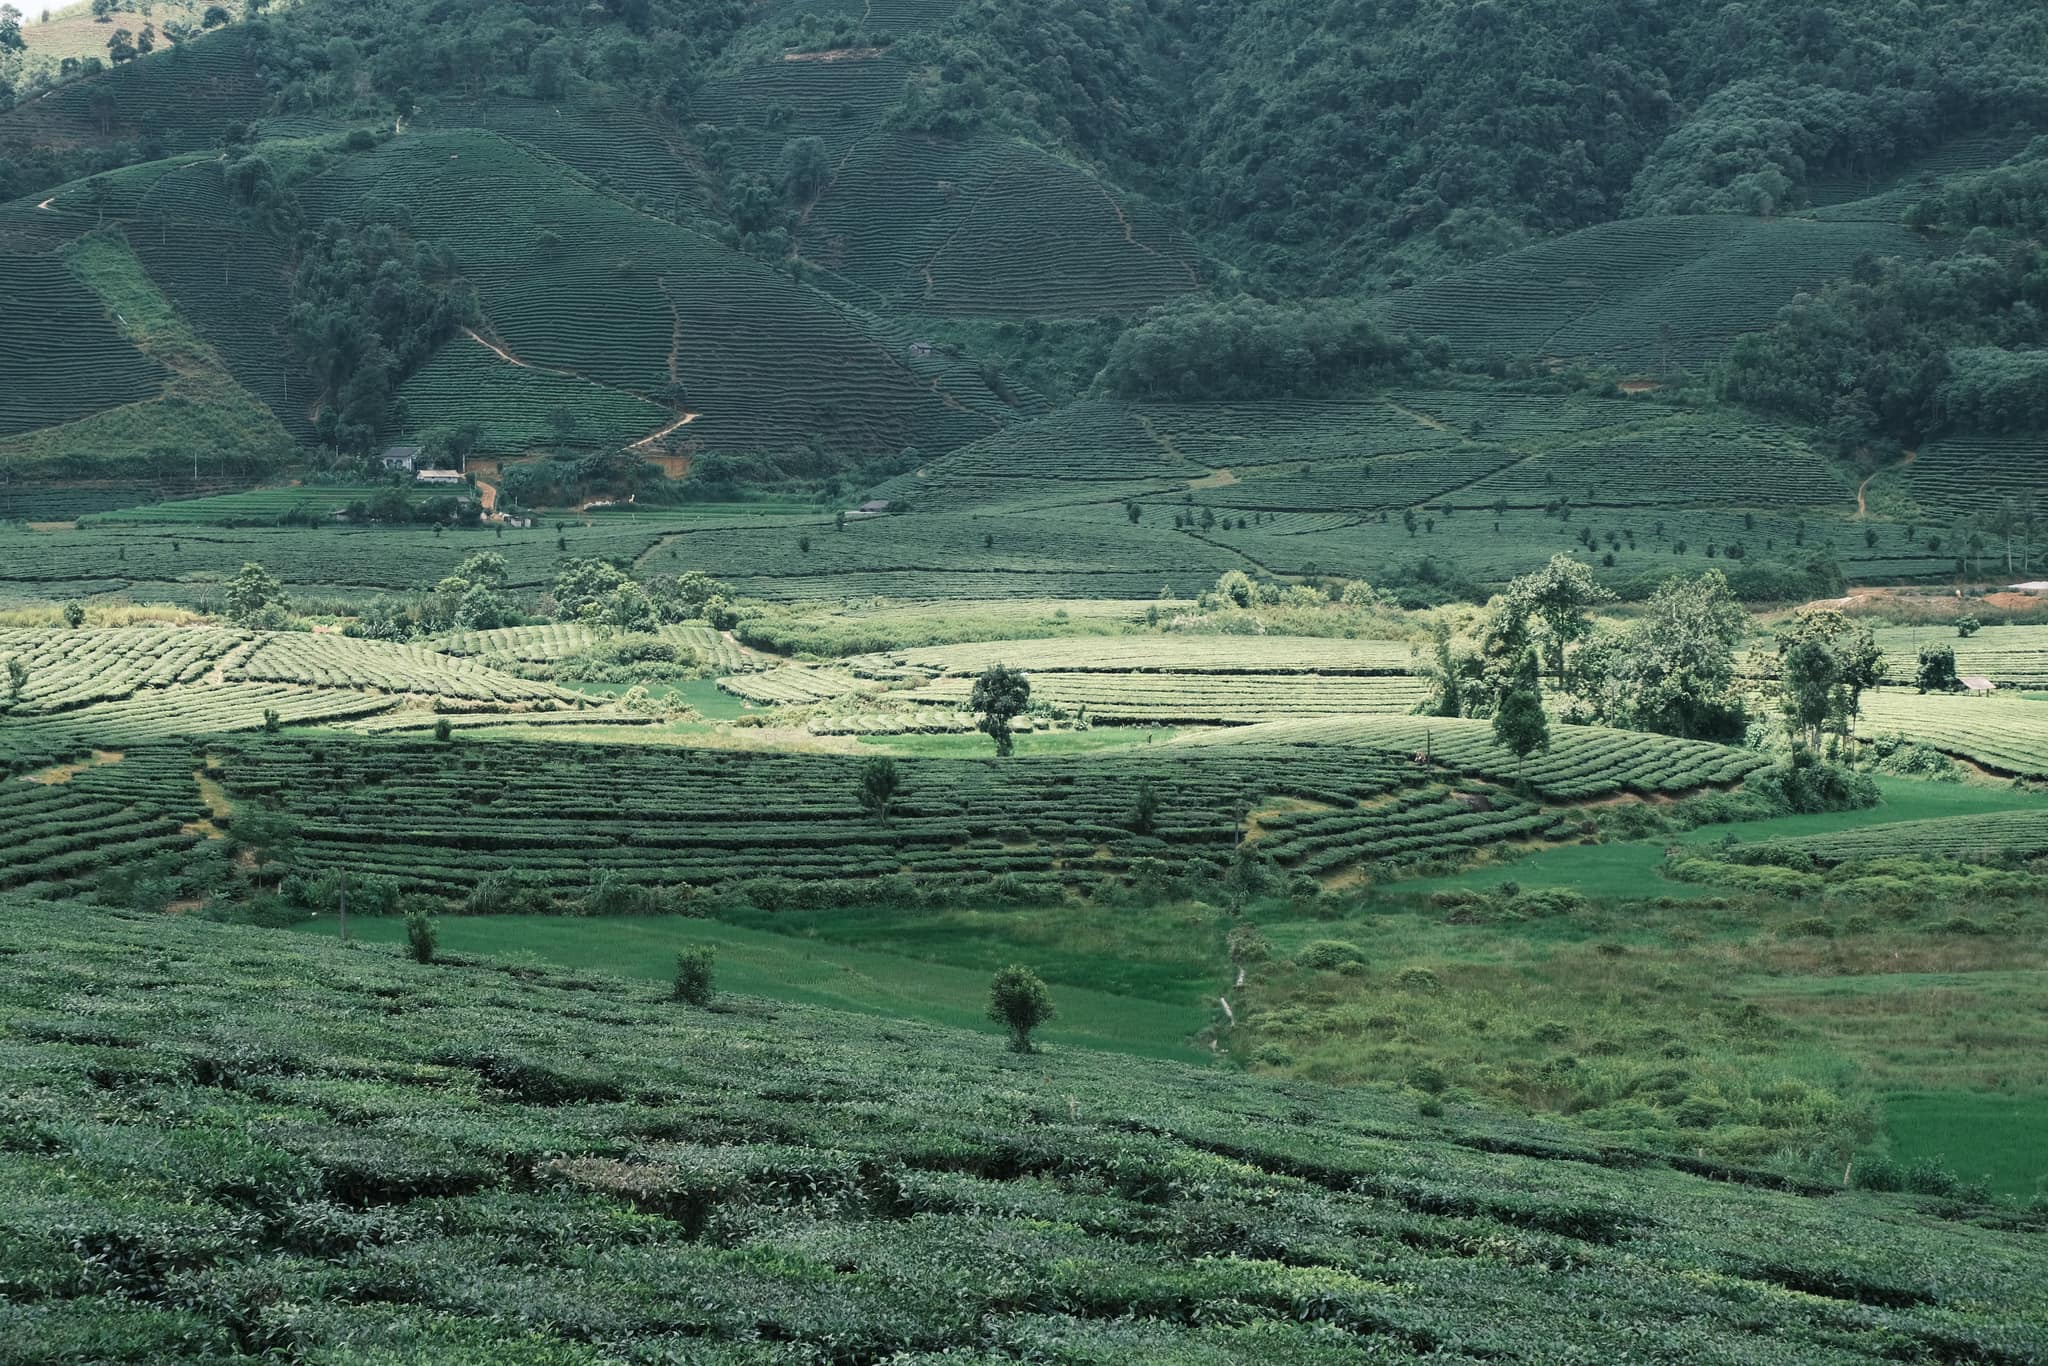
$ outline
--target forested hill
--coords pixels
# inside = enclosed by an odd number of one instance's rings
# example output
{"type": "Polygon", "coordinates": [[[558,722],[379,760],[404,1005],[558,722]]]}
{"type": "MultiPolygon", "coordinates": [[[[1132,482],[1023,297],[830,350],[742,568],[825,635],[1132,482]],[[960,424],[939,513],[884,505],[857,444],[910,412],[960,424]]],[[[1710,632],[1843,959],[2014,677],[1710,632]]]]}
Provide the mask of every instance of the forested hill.
{"type": "MultiPolygon", "coordinates": [[[[1090,397],[1164,401],[1361,397],[1395,382],[1544,382],[1565,366],[1788,424],[1821,455],[1875,466],[1941,438],[1992,439],[1990,506],[2039,472],[1996,442],[2037,429],[2039,230],[2048,122],[2048,15],[2008,0],[1697,6],[1638,0],[1386,0],[1001,4],[994,0],[253,1],[188,22],[115,10],[106,57],[59,56],[37,19],[0,35],[0,380],[0,461],[29,481],[117,476],[246,478],[294,460],[350,461],[400,439],[488,455],[580,451],[580,483],[638,479],[618,453],[687,455],[708,492],[762,481],[865,488],[1090,397]],[[39,318],[105,316],[51,351],[39,318]]],[[[1982,511],[1939,477],[1896,506],[1936,523],[1982,511]]],[[[568,476],[534,475],[511,495],[539,503],[568,476]]]]}

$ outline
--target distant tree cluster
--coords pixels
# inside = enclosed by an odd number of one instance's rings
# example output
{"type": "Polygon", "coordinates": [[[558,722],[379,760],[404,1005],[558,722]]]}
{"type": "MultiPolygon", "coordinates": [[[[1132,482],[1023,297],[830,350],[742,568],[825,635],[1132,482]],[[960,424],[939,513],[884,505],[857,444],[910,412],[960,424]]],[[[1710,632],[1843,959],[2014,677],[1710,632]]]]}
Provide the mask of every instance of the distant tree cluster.
{"type": "Polygon", "coordinates": [[[1864,261],[1853,274],[1789,305],[1769,331],[1740,338],[1719,380],[1721,396],[1812,425],[1839,453],[1883,455],[1952,431],[1999,432],[2026,429],[2048,421],[2048,366],[2027,349],[2048,342],[2048,251],[2026,244],[2007,246],[1974,236],[1957,254],[1930,262],[1864,261]]]}
{"type": "Polygon", "coordinates": [[[319,402],[318,431],[331,445],[349,455],[366,455],[400,415],[396,393],[399,383],[460,325],[476,318],[474,294],[445,251],[431,243],[407,241],[385,224],[353,229],[334,220],[302,239],[299,263],[293,282],[289,334],[293,350],[314,382],[319,402]]]}
{"type": "Polygon", "coordinates": [[[1198,401],[1340,393],[1389,376],[1407,374],[1447,361],[1447,353],[1387,329],[1361,306],[1336,303],[1307,306],[1278,305],[1247,298],[1220,301],[1190,298],[1166,306],[1124,332],[1114,345],[1098,381],[1106,391],[1121,398],[1198,401]]]}

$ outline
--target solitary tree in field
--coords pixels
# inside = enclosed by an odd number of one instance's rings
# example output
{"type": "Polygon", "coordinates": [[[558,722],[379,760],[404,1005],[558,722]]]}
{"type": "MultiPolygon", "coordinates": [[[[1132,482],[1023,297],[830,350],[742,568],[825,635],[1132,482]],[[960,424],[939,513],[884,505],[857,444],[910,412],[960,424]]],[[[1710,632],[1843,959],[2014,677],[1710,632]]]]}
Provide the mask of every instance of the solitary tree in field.
{"type": "Polygon", "coordinates": [[[6,663],[10,699],[18,699],[27,686],[29,675],[29,670],[25,663],[17,656],[9,656],[6,663]]]}
{"type": "Polygon", "coordinates": [[[224,604],[230,617],[243,624],[253,624],[265,618],[271,608],[283,609],[288,601],[280,582],[260,564],[247,561],[228,582],[224,594],[224,604]]]}
{"type": "Polygon", "coordinates": [[[1029,1037],[1035,1028],[1054,1017],[1055,1010],[1045,983],[1029,969],[1020,965],[1012,965],[997,973],[993,981],[987,1013],[988,1018],[1010,1030],[1012,1050],[1023,1054],[1035,1051],[1029,1037]]]}
{"type": "Polygon", "coordinates": [[[972,692],[970,706],[977,715],[977,728],[994,739],[999,757],[1009,757],[1013,751],[1012,722],[1027,709],[1030,697],[1030,682],[1024,672],[996,663],[978,677],[972,692]]]}
{"type": "Polygon", "coordinates": [[[1493,729],[1496,740],[1520,760],[1539,749],[1547,749],[1550,741],[1547,719],[1544,711],[1536,657],[1533,649],[1524,653],[1507,686],[1498,699],[1493,719],[1493,729]]]}
{"type": "Polygon", "coordinates": [[[877,756],[867,760],[862,766],[859,798],[862,809],[879,820],[886,822],[892,812],[894,800],[900,786],[900,773],[894,759],[887,756],[877,756]]]}
{"type": "Polygon", "coordinates": [[[432,964],[435,960],[438,944],[437,929],[431,917],[423,910],[416,907],[406,912],[405,923],[409,955],[419,964],[432,964]]]}
{"type": "Polygon", "coordinates": [[[1919,693],[1954,691],[1958,685],[1954,649],[1947,644],[1931,644],[1920,646],[1918,653],[1916,682],[1919,693]]]}
{"type": "Polygon", "coordinates": [[[1134,801],[1130,819],[1130,830],[1141,835],[1148,835],[1154,832],[1161,803],[1156,790],[1148,778],[1140,782],[1134,801]]]}
{"type": "Polygon", "coordinates": [[[713,997],[714,987],[715,947],[708,944],[698,944],[680,951],[676,957],[676,968],[673,991],[674,999],[700,1007],[709,1005],[713,997]]]}
{"type": "Polygon", "coordinates": [[[86,614],[84,606],[76,602],[65,603],[62,612],[63,620],[68,628],[77,629],[83,625],[86,614]]]}

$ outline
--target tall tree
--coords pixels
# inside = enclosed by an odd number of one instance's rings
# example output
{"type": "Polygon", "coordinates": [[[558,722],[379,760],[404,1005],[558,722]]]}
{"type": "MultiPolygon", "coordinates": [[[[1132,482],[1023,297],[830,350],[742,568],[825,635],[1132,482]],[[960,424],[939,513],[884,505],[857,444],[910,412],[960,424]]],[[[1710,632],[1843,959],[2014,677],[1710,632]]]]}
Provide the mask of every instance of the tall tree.
{"type": "Polygon", "coordinates": [[[1519,759],[1525,761],[1529,754],[1549,748],[1550,738],[1535,650],[1526,650],[1495,705],[1492,725],[1495,739],[1519,759]]]}
{"type": "Polygon", "coordinates": [[[971,695],[970,707],[977,715],[977,728],[994,739],[999,757],[1009,757],[1013,751],[1012,722],[1029,706],[1030,682],[1023,672],[998,663],[983,672],[977,679],[971,695]]]}

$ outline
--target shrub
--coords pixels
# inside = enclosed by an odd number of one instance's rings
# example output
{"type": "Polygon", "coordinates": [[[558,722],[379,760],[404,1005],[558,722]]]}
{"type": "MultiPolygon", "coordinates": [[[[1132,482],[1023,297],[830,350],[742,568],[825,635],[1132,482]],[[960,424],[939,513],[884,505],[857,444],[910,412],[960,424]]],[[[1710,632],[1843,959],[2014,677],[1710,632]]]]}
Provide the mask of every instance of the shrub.
{"type": "Polygon", "coordinates": [[[1882,1192],[1896,1192],[1905,1188],[1905,1174],[1900,1164],[1886,1154],[1859,1155],[1850,1165],[1851,1185],[1860,1189],[1882,1192]]]}
{"type": "Polygon", "coordinates": [[[1010,1032],[1012,1049],[1020,1054],[1034,1051],[1029,1035],[1040,1025],[1054,1017],[1055,1009],[1045,983],[1029,969],[1021,965],[1013,965],[998,972],[992,982],[987,1014],[991,1020],[1004,1026],[1010,1032]]]}
{"type": "Polygon", "coordinates": [[[1256,926],[1246,924],[1234,927],[1230,932],[1227,940],[1229,956],[1234,963],[1244,964],[1266,961],[1270,955],[1270,945],[1256,926]]]}
{"type": "Polygon", "coordinates": [[[1410,1086],[1431,1096],[1441,1095],[1448,1087],[1448,1081],[1441,1069],[1431,1064],[1423,1063],[1410,1067],[1405,1078],[1410,1086]]]}
{"type": "Polygon", "coordinates": [[[436,721],[434,728],[434,737],[437,742],[447,743],[452,741],[452,725],[448,717],[442,717],[436,721]]]}
{"type": "Polygon", "coordinates": [[[409,955],[420,964],[430,964],[435,961],[437,950],[437,932],[433,919],[425,910],[415,907],[407,911],[405,921],[409,955]]]}
{"type": "Polygon", "coordinates": [[[1440,979],[1432,970],[1424,967],[1409,967],[1401,970],[1396,977],[1396,982],[1403,987],[1413,990],[1435,992],[1441,989],[1440,979]]]}
{"type": "Polygon", "coordinates": [[[674,999],[699,1007],[708,1006],[713,998],[714,986],[715,947],[704,943],[684,949],[677,954],[673,992],[674,999]]]}
{"type": "Polygon", "coordinates": [[[1959,1177],[1936,1159],[1922,1159],[1909,1164],[1903,1171],[1903,1185],[1905,1190],[1917,1194],[1940,1196],[1950,1196],[1956,1194],[1961,1184],[1959,1177]]]}
{"type": "Polygon", "coordinates": [[[1366,962],[1366,953],[1357,945],[1347,941],[1327,939],[1313,941],[1303,947],[1295,956],[1294,963],[1299,968],[1314,970],[1339,970],[1346,964],[1366,962]]]}

